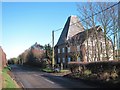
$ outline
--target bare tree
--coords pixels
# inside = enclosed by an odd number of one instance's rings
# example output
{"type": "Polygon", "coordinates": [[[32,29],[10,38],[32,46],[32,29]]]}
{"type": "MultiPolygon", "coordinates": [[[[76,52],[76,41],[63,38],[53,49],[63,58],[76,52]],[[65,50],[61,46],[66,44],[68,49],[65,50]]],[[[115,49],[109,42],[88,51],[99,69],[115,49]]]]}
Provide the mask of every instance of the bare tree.
{"type": "Polygon", "coordinates": [[[87,52],[86,56],[87,54],[87,62],[89,59],[89,52],[88,39],[88,30],[90,23],[89,24],[89,19],[86,19],[89,14],[88,15],[87,7],[83,6],[82,10],[79,4],[77,4],[77,8],[79,9],[77,9],[79,13],[79,18],[82,19],[83,19],[83,18],[87,20],[82,22],[84,24],[84,28],[87,29],[87,36],[86,34],[87,42],[87,47],[86,47],[88,52],[87,52]]]}
{"type": "Polygon", "coordinates": [[[94,56],[96,56],[96,53],[93,52],[97,51],[98,56],[97,54],[98,57],[97,60],[100,60],[100,47],[98,37],[97,29],[95,28],[97,24],[97,20],[96,22],[97,17],[95,16],[94,16],[97,6],[96,8],[95,4],[91,3],[88,3],[88,4],[82,7],[82,9],[78,4],[77,7],[78,5],[78,10],[80,14],[80,19],[81,19],[83,24],[85,27],[87,31],[87,59],[89,59],[89,47],[88,42],[89,44],[88,39],[88,28],[93,28],[94,30],[95,35],[90,36],[92,39],[91,38],[92,51],[92,55],[91,56],[93,57],[91,58],[93,62],[94,60],[94,56]],[[93,41],[93,39],[97,39],[96,40],[96,46],[97,48],[96,49],[98,50],[93,49],[96,48],[94,47],[95,45],[93,41]]]}
{"type": "Polygon", "coordinates": [[[99,11],[102,11],[101,13],[97,15],[99,17],[98,20],[102,27],[104,32],[105,48],[106,49],[106,57],[108,61],[110,57],[109,57],[109,44],[107,40],[108,38],[107,37],[109,33],[111,32],[111,26],[112,26],[111,24],[113,23],[112,21],[114,21],[112,20],[111,15],[112,14],[112,10],[111,9],[107,9],[109,7],[114,4],[109,2],[102,2],[102,3],[99,2],[98,4],[98,9],[99,11]],[[104,9],[105,11],[103,11],[104,9]],[[105,10],[106,9],[106,10],[105,10]]]}
{"type": "MultiPolygon", "coordinates": [[[[79,16],[82,22],[82,23],[86,29],[91,28],[91,26],[94,30],[94,34],[96,34],[90,37],[94,39],[95,40],[96,38],[96,45],[95,45],[97,48],[96,49],[92,46],[94,46],[94,41],[92,40],[91,39],[92,53],[92,60],[93,62],[93,57],[95,56],[99,57],[96,59],[99,60],[101,59],[101,57],[100,55],[104,56],[108,61],[110,57],[111,58],[112,57],[108,54],[111,53],[111,48],[109,40],[111,39],[111,41],[113,44],[113,57],[115,60],[115,49],[117,42],[116,44],[117,37],[118,27],[117,20],[118,18],[117,9],[118,8],[114,7],[118,5],[113,5],[116,3],[104,2],[100,2],[98,3],[89,3],[85,4],[82,8],[79,3],[78,5],[77,3],[78,8],[79,16]],[[104,35],[104,40],[105,44],[104,45],[99,42],[99,36],[96,28],[94,27],[98,24],[102,26],[101,27],[103,30],[104,34],[103,37],[104,35]],[[105,46],[105,50],[104,52],[104,48],[103,50],[102,47],[105,46]],[[93,52],[96,51],[96,53],[93,52]],[[105,52],[105,54],[103,53],[105,52]],[[97,52],[97,56],[96,54],[97,52]]],[[[89,41],[87,41],[87,52],[89,49],[89,41]]],[[[88,34],[87,32],[87,36],[88,38],[88,34]]]]}
{"type": "Polygon", "coordinates": [[[117,5],[116,7],[112,7],[111,9],[111,13],[110,11],[111,15],[110,13],[112,22],[111,27],[111,34],[113,37],[113,58],[115,61],[117,54],[117,40],[118,26],[118,20],[117,22],[118,18],[118,14],[117,10],[118,12],[117,5]]]}

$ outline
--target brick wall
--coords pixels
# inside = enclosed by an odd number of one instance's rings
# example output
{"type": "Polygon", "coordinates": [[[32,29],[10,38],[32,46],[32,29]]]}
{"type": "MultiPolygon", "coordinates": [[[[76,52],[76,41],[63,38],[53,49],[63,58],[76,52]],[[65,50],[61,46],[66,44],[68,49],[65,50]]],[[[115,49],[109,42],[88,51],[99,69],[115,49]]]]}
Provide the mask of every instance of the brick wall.
{"type": "Polygon", "coordinates": [[[0,67],[2,68],[6,67],[7,62],[6,55],[2,48],[0,46],[0,67]]]}

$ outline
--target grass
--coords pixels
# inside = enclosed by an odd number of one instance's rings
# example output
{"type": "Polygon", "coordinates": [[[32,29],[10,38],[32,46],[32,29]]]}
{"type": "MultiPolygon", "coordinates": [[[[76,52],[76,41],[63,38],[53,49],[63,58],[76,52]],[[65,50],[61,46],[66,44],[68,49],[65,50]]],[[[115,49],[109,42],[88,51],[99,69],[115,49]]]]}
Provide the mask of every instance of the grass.
{"type": "MultiPolygon", "coordinates": [[[[41,70],[48,73],[53,73],[54,71],[50,68],[45,68],[41,70]]],[[[70,70],[60,70],[59,74],[60,73],[65,73],[69,71],[70,70]]]]}
{"type": "Polygon", "coordinates": [[[41,70],[45,72],[52,73],[53,71],[53,70],[49,68],[45,68],[41,70]]]}
{"type": "Polygon", "coordinates": [[[64,73],[70,71],[68,70],[60,70],[61,73],[64,73]]]}
{"type": "Polygon", "coordinates": [[[2,73],[4,80],[3,78],[3,83],[4,87],[2,88],[16,88],[16,85],[12,79],[8,74],[7,72],[10,70],[8,68],[4,68],[2,71],[2,73]]]}

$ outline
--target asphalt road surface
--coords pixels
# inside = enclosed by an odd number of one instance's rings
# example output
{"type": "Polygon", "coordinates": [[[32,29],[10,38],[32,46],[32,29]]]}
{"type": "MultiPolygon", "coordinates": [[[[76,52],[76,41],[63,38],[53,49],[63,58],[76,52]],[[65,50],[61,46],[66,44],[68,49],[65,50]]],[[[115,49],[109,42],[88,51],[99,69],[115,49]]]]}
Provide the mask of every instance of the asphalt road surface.
{"type": "Polygon", "coordinates": [[[81,81],[75,80],[60,76],[52,75],[52,74],[39,71],[34,68],[25,67],[17,65],[12,65],[11,68],[12,66],[12,71],[15,79],[18,83],[19,84],[24,88],[63,88],[67,89],[78,88],[93,88],[95,87],[86,84],[81,81]]]}

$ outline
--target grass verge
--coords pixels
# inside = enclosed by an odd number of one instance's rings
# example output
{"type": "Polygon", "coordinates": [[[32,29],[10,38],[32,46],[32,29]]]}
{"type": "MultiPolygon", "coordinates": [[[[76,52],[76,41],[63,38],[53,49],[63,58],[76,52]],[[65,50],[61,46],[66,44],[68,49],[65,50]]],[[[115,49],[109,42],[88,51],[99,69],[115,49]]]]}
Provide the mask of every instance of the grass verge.
{"type": "Polygon", "coordinates": [[[17,88],[16,85],[12,79],[9,75],[8,73],[9,69],[8,68],[4,68],[2,71],[3,81],[3,88],[17,88]]]}
{"type": "Polygon", "coordinates": [[[49,68],[45,68],[41,70],[48,73],[53,73],[53,70],[49,68]]]}

